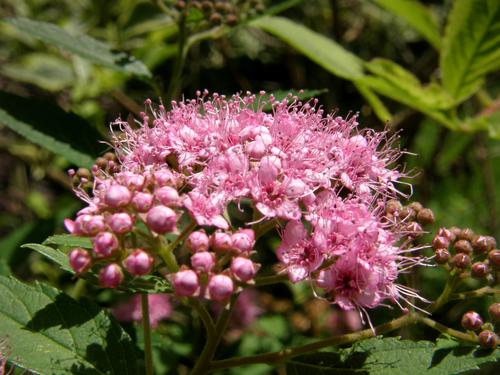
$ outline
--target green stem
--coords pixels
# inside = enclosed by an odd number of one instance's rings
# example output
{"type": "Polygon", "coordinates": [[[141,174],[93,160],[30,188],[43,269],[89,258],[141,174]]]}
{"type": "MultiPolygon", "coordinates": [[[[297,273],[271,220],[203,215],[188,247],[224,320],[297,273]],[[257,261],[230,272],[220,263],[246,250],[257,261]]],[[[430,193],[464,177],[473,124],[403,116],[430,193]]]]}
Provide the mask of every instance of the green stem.
{"type": "Polygon", "coordinates": [[[255,278],[255,285],[257,286],[261,286],[274,284],[279,283],[286,282],[290,279],[289,278],[287,274],[281,274],[277,275],[265,276],[255,278]]]}
{"type": "Polygon", "coordinates": [[[157,238],[159,242],[158,247],[158,253],[165,263],[170,272],[177,272],[179,268],[177,260],[173,254],[174,249],[189,235],[196,226],[196,222],[191,221],[175,240],[169,244],[165,244],[165,239],[162,237],[157,238]]]}
{"type": "Polygon", "coordinates": [[[291,357],[315,351],[330,346],[347,344],[364,339],[370,338],[380,334],[396,330],[408,324],[413,323],[416,319],[416,313],[412,313],[395,319],[390,322],[377,326],[374,330],[368,329],[357,332],[336,336],[309,344],[293,348],[284,349],[280,351],[269,353],[255,355],[246,357],[234,358],[211,362],[210,371],[213,371],[233,367],[244,365],[255,364],[260,363],[273,364],[281,362],[291,357]]]}
{"type": "Polygon", "coordinates": [[[152,351],[151,336],[151,328],[150,324],[149,313],[148,294],[141,294],[142,319],[144,335],[144,345],[145,359],[146,375],[153,375],[152,351]]]}
{"type": "Polygon", "coordinates": [[[86,282],[85,279],[81,278],[78,278],[78,279],[74,286],[71,290],[69,294],[73,299],[78,300],[81,295],[82,295],[84,291],[86,286],[86,282]]]}
{"type": "Polygon", "coordinates": [[[458,339],[469,342],[476,343],[478,342],[477,338],[469,334],[450,328],[446,326],[427,317],[420,315],[416,316],[417,321],[430,327],[442,333],[447,334],[453,336],[458,339]]]}
{"type": "Polygon", "coordinates": [[[215,326],[212,318],[204,305],[197,299],[194,298],[189,300],[189,304],[196,310],[200,317],[205,327],[207,334],[207,340],[211,340],[215,335],[215,326]]]}
{"type": "Polygon", "coordinates": [[[207,374],[210,370],[210,364],[213,358],[221,340],[225,332],[235,304],[238,294],[234,294],[231,298],[230,302],[229,307],[224,309],[220,314],[215,327],[215,335],[208,338],[205,346],[190,375],[198,375],[207,374]]]}
{"type": "Polygon", "coordinates": [[[466,292],[451,294],[449,300],[462,300],[481,297],[486,295],[495,294],[500,294],[500,289],[493,288],[489,286],[487,286],[471,291],[466,292]]]}
{"type": "Polygon", "coordinates": [[[170,272],[176,272],[179,270],[179,266],[175,257],[173,254],[172,250],[169,249],[168,246],[160,246],[158,250],[158,253],[163,260],[167,267],[170,272]]]}
{"type": "Polygon", "coordinates": [[[452,276],[448,281],[440,296],[437,299],[431,306],[426,310],[432,313],[436,311],[449,301],[449,299],[452,293],[461,281],[460,274],[455,271],[455,272],[452,276]]]}

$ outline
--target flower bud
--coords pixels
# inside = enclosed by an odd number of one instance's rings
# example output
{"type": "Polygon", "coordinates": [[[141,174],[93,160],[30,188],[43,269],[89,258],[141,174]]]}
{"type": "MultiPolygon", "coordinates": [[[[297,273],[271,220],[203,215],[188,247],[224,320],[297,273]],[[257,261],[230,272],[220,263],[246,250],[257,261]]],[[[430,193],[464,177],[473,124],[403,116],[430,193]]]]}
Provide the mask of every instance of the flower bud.
{"type": "Polygon", "coordinates": [[[434,213],[428,208],[424,208],[417,212],[417,219],[420,223],[424,225],[428,224],[432,224],[435,220],[434,213]]]}
{"type": "Polygon", "coordinates": [[[307,188],[307,185],[300,179],[291,179],[287,185],[286,188],[285,193],[288,197],[293,198],[298,198],[304,194],[307,188]]]}
{"type": "Polygon", "coordinates": [[[488,259],[491,265],[498,268],[499,266],[500,268],[500,250],[494,249],[496,250],[491,250],[488,255],[488,259]]]}
{"type": "Polygon", "coordinates": [[[457,251],[455,252],[467,254],[469,255],[472,254],[473,250],[472,246],[470,242],[466,240],[458,240],[454,245],[454,249],[457,251]]]}
{"type": "Polygon", "coordinates": [[[133,218],[127,213],[124,212],[120,213],[116,213],[112,215],[108,218],[108,224],[112,231],[117,234],[124,234],[129,232],[133,230],[133,218]]]}
{"type": "Polygon", "coordinates": [[[185,270],[177,272],[174,276],[173,280],[173,284],[174,290],[176,295],[184,297],[188,297],[192,296],[197,292],[199,288],[199,284],[198,275],[192,270],[185,270]]]}
{"type": "Polygon", "coordinates": [[[478,338],[480,346],[485,349],[492,349],[496,348],[497,344],[497,338],[496,334],[492,331],[488,330],[485,330],[480,333],[478,338]]]}
{"type": "Polygon", "coordinates": [[[491,321],[495,323],[500,321],[500,302],[496,302],[498,303],[494,303],[488,307],[488,312],[491,318],[491,321]]]}
{"type": "Polygon", "coordinates": [[[113,256],[115,252],[119,248],[119,244],[118,240],[114,234],[109,232],[100,232],[92,239],[94,252],[98,258],[105,258],[113,256]]]}
{"type": "Polygon", "coordinates": [[[444,228],[440,228],[437,233],[437,236],[442,237],[446,239],[450,242],[454,242],[456,238],[456,236],[450,229],[444,228]]]}
{"type": "Polygon", "coordinates": [[[118,264],[112,263],[105,266],[100,270],[99,275],[99,282],[102,287],[109,288],[115,288],[122,282],[124,277],[123,272],[121,268],[118,264]]]}
{"type": "Polygon", "coordinates": [[[401,219],[406,221],[415,220],[416,216],[416,211],[407,206],[402,208],[399,215],[401,219]]]}
{"type": "Polygon", "coordinates": [[[243,253],[249,253],[253,249],[254,241],[255,236],[253,230],[249,229],[243,229],[245,230],[240,230],[236,232],[231,235],[231,239],[233,248],[243,253]]]}
{"type": "Polygon", "coordinates": [[[447,238],[439,236],[435,236],[433,240],[432,243],[433,248],[436,249],[443,248],[447,248],[449,244],[449,240],[447,238]]]}
{"type": "Polygon", "coordinates": [[[235,278],[239,281],[243,282],[247,282],[251,280],[254,276],[256,272],[256,268],[254,264],[250,259],[241,257],[237,257],[232,260],[230,269],[235,278]]]}
{"type": "Polygon", "coordinates": [[[179,205],[180,200],[178,192],[175,188],[168,186],[163,186],[155,191],[155,196],[163,205],[168,206],[175,206],[179,205]]]}
{"type": "Polygon", "coordinates": [[[408,207],[412,209],[417,213],[421,210],[423,209],[423,207],[421,203],[416,201],[409,204],[408,207]]]}
{"type": "Polygon", "coordinates": [[[145,275],[150,273],[152,269],[154,261],[153,257],[142,249],[136,249],[122,262],[126,270],[131,274],[135,276],[140,276],[145,275]]]}
{"type": "Polygon", "coordinates": [[[475,235],[471,228],[465,228],[461,230],[457,237],[460,240],[464,240],[471,241],[473,240],[475,235]]]}
{"type": "Polygon", "coordinates": [[[157,233],[162,234],[174,231],[176,227],[177,218],[176,214],[173,210],[166,206],[158,205],[149,210],[146,216],[146,222],[150,229],[157,233]]]}
{"type": "Polygon", "coordinates": [[[162,170],[154,172],[154,179],[157,185],[160,186],[164,186],[169,184],[173,182],[174,181],[174,177],[172,173],[172,172],[165,170],[162,170]]]}
{"type": "Polygon", "coordinates": [[[472,265],[471,269],[471,273],[472,277],[477,278],[482,278],[486,276],[489,272],[489,268],[487,264],[482,262],[477,262],[472,265]]]}
{"type": "Polygon", "coordinates": [[[476,253],[485,253],[492,249],[488,248],[490,244],[487,237],[479,235],[480,236],[475,236],[472,241],[472,245],[473,249],[476,253]]]}
{"type": "Polygon", "coordinates": [[[414,238],[416,238],[422,235],[423,234],[423,230],[421,226],[418,222],[414,221],[412,221],[408,223],[406,227],[406,232],[408,232],[408,236],[414,238]]]}
{"type": "Polygon", "coordinates": [[[85,214],[77,217],[75,221],[75,230],[79,233],[90,236],[94,235],[105,229],[105,225],[103,216],[99,215],[93,215],[85,214]]]}
{"type": "Polygon", "coordinates": [[[448,262],[450,258],[450,254],[448,250],[444,248],[440,249],[438,249],[435,251],[435,255],[434,260],[435,258],[436,263],[440,264],[444,264],[448,262]]]}
{"type": "Polygon", "coordinates": [[[266,150],[267,148],[265,144],[263,142],[259,141],[252,141],[247,144],[245,148],[248,155],[252,158],[256,159],[260,159],[266,154],[266,150]]]}
{"type": "Polygon", "coordinates": [[[495,249],[497,245],[496,239],[494,237],[490,236],[486,236],[488,244],[488,251],[495,249]]]}
{"type": "Polygon", "coordinates": [[[105,204],[111,207],[116,208],[126,206],[130,201],[132,197],[131,193],[127,187],[115,184],[110,186],[107,190],[105,194],[104,199],[105,204]]]}
{"type": "Polygon", "coordinates": [[[467,330],[476,331],[480,329],[483,324],[482,318],[481,317],[477,312],[473,311],[469,311],[464,314],[462,318],[461,323],[462,327],[467,330]]]}
{"type": "Polygon", "coordinates": [[[209,239],[205,232],[203,231],[193,231],[189,236],[186,241],[186,244],[187,248],[193,252],[204,252],[208,250],[209,246],[209,239]]]}
{"type": "Polygon", "coordinates": [[[471,262],[471,258],[466,254],[462,253],[458,253],[453,257],[452,262],[454,265],[456,267],[460,269],[464,269],[470,266],[471,262]]]}
{"type": "Polygon", "coordinates": [[[81,248],[76,248],[70,252],[69,257],[69,261],[70,265],[77,275],[79,275],[87,271],[91,267],[92,263],[92,258],[90,254],[85,250],[81,248]]]}
{"type": "Polygon", "coordinates": [[[232,237],[228,233],[222,232],[214,232],[210,237],[210,245],[214,251],[226,251],[231,250],[232,246],[232,237]]]}
{"type": "Polygon", "coordinates": [[[196,271],[200,271],[205,273],[209,273],[212,269],[215,264],[215,256],[213,253],[206,251],[200,251],[202,252],[197,252],[191,256],[191,262],[192,268],[196,271]]]}
{"type": "Polygon", "coordinates": [[[141,192],[137,192],[132,199],[132,205],[135,210],[142,213],[146,212],[152,207],[153,201],[154,198],[152,194],[141,192]]]}
{"type": "Polygon", "coordinates": [[[130,188],[136,190],[141,190],[144,186],[146,180],[144,176],[142,175],[134,174],[130,174],[125,177],[126,185],[130,188]]]}
{"type": "Polygon", "coordinates": [[[233,282],[230,277],[222,274],[214,276],[210,278],[208,285],[208,291],[211,299],[217,301],[223,301],[228,299],[232,294],[234,290],[234,286],[233,282]]]}
{"type": "Polygon", "coordinates": [[[395,214],[395,213],[400,211],[403,207],[401,203],[397,200],[393,199],[386,201],[385,211],[389,214],[395,214]]]}

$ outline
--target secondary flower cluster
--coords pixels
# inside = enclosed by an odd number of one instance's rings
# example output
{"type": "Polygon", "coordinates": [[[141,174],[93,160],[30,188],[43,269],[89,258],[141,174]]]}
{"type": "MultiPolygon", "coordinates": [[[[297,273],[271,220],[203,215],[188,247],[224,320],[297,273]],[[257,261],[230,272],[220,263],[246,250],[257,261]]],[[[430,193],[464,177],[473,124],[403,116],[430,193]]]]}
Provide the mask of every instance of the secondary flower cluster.
{"type": "MultiPolygon", "coordinates": [[[[170,266],[170,279],[178,296],[200,296],[223,302],[241,286],[251,283],[258,267],[251,259],[256,234],[249,228],[261,230],[271,221],[281,228],[282,242],[275,254],[292,282],[310,280],[344,309],[375,307],[387,298],[394,301],[414,292],[395,285],[398,272],[421,261],[397,244],[421,231],[421,227],[408,216],[388,210],[388,202],[398,194],[396,184],[404,175],[393,166],[401,151],[391,147],[391,140],[385,133],[359,129],[355,116],[345,119],[324,114],[315,99],[304,104],[291,95],[280,102],[266,93],[226,96],[197,92],[197,99],[171,103],[172,109],[168,111],[161,105],[156,109],[146,100],[149,115],[143,113],[139,129],[134,129],[129,123],[119,120],[113,124],[113,143],[117,160],[104,161],[93,168],[92,175],[79,183],[76,192],[89,204],[74,221],[66,220],[66,226],[72,234],[93,237],[93,253],[77,248],[70,255],[70,263],[79,275],[95,264],[101,265],[100,280],[104,287],[117,287],[123,279],[122,265],[132,277],[150,273],[157,258],[166,256],[160,249],[188,248],[192,253],[178,271],[170,266]],[[241,228],[234,228],[226,210],[230,204],[246,204],[254,209],[254,221],[241,228]],[[165,234],[175,234],[187,215],[196,227],[190,235],[183,230],[178,239],[166,245],[165,234]]],[[[177,263],[183,259],[180,253],[175,255],[177,263]]]]}

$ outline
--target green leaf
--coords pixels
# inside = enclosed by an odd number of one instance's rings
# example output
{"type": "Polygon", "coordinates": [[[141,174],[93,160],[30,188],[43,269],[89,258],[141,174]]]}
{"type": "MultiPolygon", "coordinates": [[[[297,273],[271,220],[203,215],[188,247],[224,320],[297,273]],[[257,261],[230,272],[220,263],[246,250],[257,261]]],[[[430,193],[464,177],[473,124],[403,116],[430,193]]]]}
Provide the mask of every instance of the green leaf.
{"type": "Polygon", "coordinates": [[[466,99],[480,88],[484,81],[484,77],[487,73],[500,68],[500,0],[483,0],[479,1],[463,0],[455,0],[451,11],[443,40],[440,68],[444,87],[458,103],[466,99]]]}
{"type": "Polygon", "coordinates": [[[474,347],[462,346],[450,343],[446,345],[439,342],[439,346],[429,341],[418,341],[400,340],[396,338],[375,338],[355,343],[352,348],[343,350],[333,353],[323,352],[295,357],[287,362],[287,374],[354,374],[393,375],[410,374],[414,375],[425,374],[457,374],[470,370],[478,370],[481,365],[498,362],[500,358],[500,349],[487,351],[474,347]]]}
{"type": "Polygon", "coordinates": [[[68,257],[65,253],[57,249],[39,244],[33,243],[29,243],[21,246],[23,248],[28,248],[36,251],[49,259],[60,266],[64,270],[69,272],[74,273],[74,272],[69,264],[68,257]]]}
{"type": "Polygon", "coordinates": [[[354,83],[358,91],[361,93],[368,103],[377,117],[383,122],[391,121],[392,115],[384,104],[376,94],[366,85],[358,81],[354,83]]]}
{"type": "Polygon", "coordinates": [[[479,130],[486,130],[491,138],[500,140],[500,111],[490,113],[481,115],[471,119],[467,119],[465,122],[469,128],[476,131],[479,130]]]}
{"type": "Polygon", "coordinates": [[[331,39],[295,22],[282,17],[262,17],[249,23],[250,26],[259,28],[275,36],[291,46],[325,69],[333,74],[346,79],[353,80],[363,77],[363,69],[362,60],[331,39]]]}
{"type": "Polygon", "coordinates": [[[98,143],[99,133],[84,120],[73,113],[67,113],[60,109],[49,104],[28,99],[5,93],[0,91],[0,122],[28,140],[53,152],[64,157],[68,161],[78,166],[92,167],[96,156],[103,150],[103,146],[98,143]]]}
{"type": "Polygon", "coordinates": [[[133,57],[123,52],[116,52],[112,50],[110,46],[87,35],[81,35],[71,34],[65,30],[55,25],[49,23],[31,20],[30,19],[18,17],[19,18],[8,18],[4,21],[14,26],[19,30],[46,43],[53,45],[66,51],[74,54],[94,63],[116,70],[144,77],[151,77],[151,73],[144,64],[133,57]]]}
{"type": "Polygon", "coordinates": [[[402,18],[413,28],[419,33],[432,45],[438,50],[439,50],[441,43],[441,38],[436,20],[430,10],[416,0],[374,0],[376,3],[390,12],[402,18]]]}
{"type": "Polygon", "coordinates": [[[47,238],[43,243],[45,245],[53,245],[65,247],[72,247],[70,248],[79,247],[86,249],[92,249],[92,242],[90,238],[77,236],[66,234],[60,235],[54,235],[47,238]]]}
{"type": "Polygon", "coordinates": [[[97,306],[88,301],[79,303],[63,293],[49,286],[39,283],[28,285],[15,279],[0,276],[0,332],[7,337],[7,342],[10,352],[9,360],[17,366],[37,374],[51,375],[80,374],[102,374],[131,375],[138,374],[134,346],[130,338],[113,319],[97,306]]]}

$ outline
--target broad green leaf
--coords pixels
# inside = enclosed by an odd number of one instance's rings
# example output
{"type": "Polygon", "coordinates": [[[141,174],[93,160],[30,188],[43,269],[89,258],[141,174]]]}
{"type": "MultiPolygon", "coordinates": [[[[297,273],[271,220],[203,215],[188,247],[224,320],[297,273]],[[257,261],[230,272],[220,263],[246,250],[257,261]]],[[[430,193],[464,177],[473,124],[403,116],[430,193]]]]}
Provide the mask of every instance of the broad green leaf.
{"type": "Polygon", "coordinates": [[[61,235],[54,235],[47,238],[43,243],[45,245],[54,245],[64,247],[79,247],[87,249],[93,248],[91,239],[87,237],[83,237],[66,234],[61,235]]]}
{"type": "Polygon", "coordinates": [[[33,243],[29,243],[21,246],[23,248],[28,248],[36,251],[49,259],[60,266],[64,270],[69,272],[74,273],[74,272],[69,264],[68,257],[65,253],[59,250],[55,249],[51,247],[33,243]]]}
{"type": "Polygon", "coordinates": [[[355,343],[352,348],[338,351],[333,353],[323,352],[295,357],[287,362],[287,374],[295,375],[304,374],[352,374],[393,375],[410,374],[414,375],[435,374],[457,374],[470,370],[478,370],[480,365],[495,363],[500,359],[500,350],[486,351],[475,347],[461,346],[457,343],[441,344],[437,345],[429,341],[418,341],[400,340],[396,338],[375,338],[355,343]]]}
{"type": "Polygon", "coordinates": [[[439,50],[441,42],[441,38],[436,20],[430,10],[428,9],[417,0],[374,0],[376,3],[390,12],[402,18],[413,28],[419,33],[432,45],[438,50],[439,50]]]}
{"type": "Polygon", "coordinates": [[[480,88],[484,81],[484,77],[487,73],[500,68],[500,0],[482,0],[478,1],[464,0],[456,0],[450,13],[443,41],[440,63],[443,84],[445,88],[456,101],[460,102],[466,99],[480,88]]]}
{"type": "Polygon", "coordinates": [[[465,122],[471,130],[477,131],[478,130],[485,130],[488,132],[489,136],[495,139],[500,139],[500,111],[490,113],[481,115],[471,119],[467,119],[465,122]]]}
{"type": "Polygon", "coordinates": [[[333,74],[346,79],[353,80],[360,79],[363,75],[363,68],[362,61],[356,56],[345,49],[333,40],[291,20],[281,17],[263,17],[248,23],[251,26],[259,28],[275,36],[291,46],[325,69],[333,74]]]}
{"type": "Polygon", "coordinates": [[[73,83],[75,78],[72,69],[71,65],[68,61],[58,57],[43,53],[33,53],[25,55],[18,61],[4,65],[1,70],[2,74],[15,80],[37,85],[43,89],[50,91],[59,91],[69,86],[73,83]]]}
{"type": "Polygon", "coordinates": [[[7,342],[10,352],[9,360],[17,366],[33,373],[46,375],[97,374],[133,375],[138,373],[134,346],[130,338],[113,319],[97,306],[88,301],[78,302],[56,289],[40,283],[28,285],[15,279],[0,276],[0,332],[7,337],[7,342]]]}
{"type": "Polygon", "coordinates": [[[67,113],[60,109],[42,102],[31,100],[2,92],[0,92],[0,124],[5,125],[30,141],[56,154],[60,155],[73,164],[88,167],[92,166],[94,159],[104,148],[97,141],[101,136],[86,121],[72,113],[67,113]]]}
{"type": "Polygon", "coordinates": [[[14,26],[19,30],[46,43],[53,45],[97,64],[116,70],[144,77],[151,77],[151,73],[144,64],[133,57],[123,52],[116,52],[112,50],[110,46],[87,35],[80,35],[72,34],[65,30],[53,24],[28,19],[19,17],[20,18],[8,18],[4,21],[14,26]]]}

